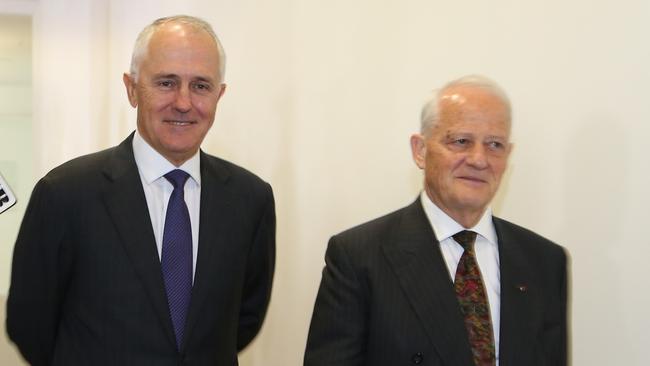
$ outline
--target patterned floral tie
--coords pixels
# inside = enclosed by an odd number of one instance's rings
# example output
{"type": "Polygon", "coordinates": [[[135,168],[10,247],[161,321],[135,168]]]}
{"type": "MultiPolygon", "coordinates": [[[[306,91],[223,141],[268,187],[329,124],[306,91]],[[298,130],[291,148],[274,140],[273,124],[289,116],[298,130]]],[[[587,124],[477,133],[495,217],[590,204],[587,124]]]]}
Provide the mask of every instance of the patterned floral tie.
{"type": "Polygon", "coordinates": [[[496,361],[495,354],[495,347],[490,311],[485,288],[481,276],[480,270],[477,263],[474,250],[474,244],[477,233],[470,231],[461,231],[453,236],[454,240],[460,244],[464,250],[458,265],[455,277],[454,285],[461,312],[463,313],[474,360],[476,366],[495,366],[496,361]]]}

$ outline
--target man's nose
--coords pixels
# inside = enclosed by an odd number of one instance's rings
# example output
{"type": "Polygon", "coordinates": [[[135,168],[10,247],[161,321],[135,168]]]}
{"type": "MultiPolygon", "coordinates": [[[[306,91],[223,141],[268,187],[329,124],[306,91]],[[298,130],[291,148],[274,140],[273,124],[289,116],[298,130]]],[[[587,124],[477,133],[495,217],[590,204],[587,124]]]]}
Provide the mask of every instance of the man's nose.
{"type": "Polygon", "coordinates": [[[468,153],[467,160],[466,160],[468,164],[478,169],[485,169],[488,165],[488,158],[487,154],[486,147],[481,144],[476,144],[468,153]]]}
{"type": "Polygon", "coordinates": [[[184,113],[189,111],[192,107],[191,94],[188,86],[181,86],[176,93],[176,97],[174,101],[174,108],[180,112],[184,113]]]}

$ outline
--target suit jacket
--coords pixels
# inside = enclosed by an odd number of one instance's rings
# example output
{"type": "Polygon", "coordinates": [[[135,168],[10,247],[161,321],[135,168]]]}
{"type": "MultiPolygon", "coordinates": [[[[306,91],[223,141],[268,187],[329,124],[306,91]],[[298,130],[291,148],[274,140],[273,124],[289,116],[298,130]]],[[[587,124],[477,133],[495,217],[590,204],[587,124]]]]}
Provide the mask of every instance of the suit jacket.
{"type": "Polygon", "coordinates": [[[132,149],[132,135],[117,147],[72,160],[54,169],[38,182],[33,192],[20,229],[14,252],[11,282],[7,306],[7,332],[26,359],[33,365],[237,365],[237,353],[252,340],[261,326],[270,297],[275,257],[275,223],[274,202],[271,187],[250,172],[225,161],[201,152],[201,194],[198,251],[195,275],[183,344],[177,349],[165,291],[160,262],[144,193],[132,149]]]}
{"type": "MultiPolygon", "coordinates": [[[[328,245],[325,267],[312,318],[304,361],[304,366],[355,366],[359,365],[390,366],[415,364],[431,366],[474,366],[466,330],[448,270],[431,226],[418,199],[405,208],[332,237],[328,245]]],[[[500,366],[566,365],[566,275],[565,254],[562,248],[528,230],[494,217],[494,223],[499,243],[501,293],[500,366]]]]}

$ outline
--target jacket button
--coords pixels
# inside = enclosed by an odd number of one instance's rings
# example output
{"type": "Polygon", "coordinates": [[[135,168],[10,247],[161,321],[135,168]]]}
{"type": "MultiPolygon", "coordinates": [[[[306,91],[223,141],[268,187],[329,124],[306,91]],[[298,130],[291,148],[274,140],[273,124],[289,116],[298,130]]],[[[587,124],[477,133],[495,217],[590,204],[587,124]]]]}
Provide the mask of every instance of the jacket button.
{"type": "Polygon", "coordinates": [[[423,355],[420,351],[412,356],[412,363],[415,364],[421,364],[423,360],[423,355]]]}

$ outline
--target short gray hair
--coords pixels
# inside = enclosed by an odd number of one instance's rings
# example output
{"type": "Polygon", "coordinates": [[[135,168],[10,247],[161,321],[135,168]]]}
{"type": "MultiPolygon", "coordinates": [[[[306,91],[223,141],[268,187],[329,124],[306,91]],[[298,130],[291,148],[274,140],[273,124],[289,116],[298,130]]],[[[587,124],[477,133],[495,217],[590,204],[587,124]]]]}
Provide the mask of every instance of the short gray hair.
{"type": "Polygon", "coordinates": [[[432,91],[422,107],[420,118],[421,127],[420,131],[423,135],[428,134],[431,130],[439,121],[439,106],[441,98],[446,91],[452,88],[462,86],[475,87],[484,89],[500,99],[507,108],[508,116],[510,122],[511,110],[510,100],[504,90],[494,81],[484,76],[478,75],[467,75],[452,81],[448,83],[440,89],[432,91]]]}
{"type": "Polygon", "coordinates": [[[132,55],[130,69],[130,73],[133,78],[137,80],[140,63],[148,51],[149,42],[154,32],[164,25],[170,23],[178,23],[189,26],[195,30],[199,30],[204,31],[209,34],[216,43],[219,56],[219,71],[220,81],[224,81],[226,59],[225,52],[218,37],[210,24],[206,21],[197,17],[185,15],[177,15],[160,18],[148,25],[141,31],[136,40],[132,55]]]}

